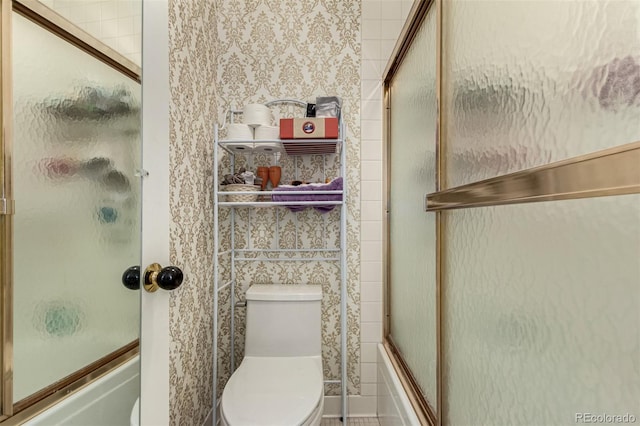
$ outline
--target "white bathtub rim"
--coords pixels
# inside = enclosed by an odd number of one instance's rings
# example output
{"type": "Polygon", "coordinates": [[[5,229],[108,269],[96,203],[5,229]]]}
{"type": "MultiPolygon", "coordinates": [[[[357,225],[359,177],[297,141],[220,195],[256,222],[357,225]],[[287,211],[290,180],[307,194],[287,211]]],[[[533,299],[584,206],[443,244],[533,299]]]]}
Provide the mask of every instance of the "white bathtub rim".
{"type": "MultiPolygon", "coordinates": [[[[383,397],[385,392],[390,398],[397,412],[396,418],[399,418],[402,425],[420,425],[419,419],[399,379],[383,344],[379,342],[378,347],[379,363],[378,368],[384,373],[379,375],[378,382],[378,398],[383,397]],[[383,386],[389,388],[383,390],[383,386]]],[[[378,415],[381,425],[385,425],[384,419],[387,414],[379,412],[382,404],[378,403],[378,415]]]]}
{"type": "MultiPolygon", "coordinates": [[[[87,406],[91,403],[104,399],[129,383],[135,382],[139,395],[139,355],[136,356],[127,361],[116,368],[106,373],[94,381],[80,388],[75,392],[67,396],[46,410],[30,418],[22,425],[29,426],[50,425],[54,419],[59,419],[56,424],[64,424],[66,420],[80,412],[77,408],[83,408],[87,406]]],[[[132,398],[129,405],[121,408],[129,414],[135,402],[136,398],[132,398]]]]}

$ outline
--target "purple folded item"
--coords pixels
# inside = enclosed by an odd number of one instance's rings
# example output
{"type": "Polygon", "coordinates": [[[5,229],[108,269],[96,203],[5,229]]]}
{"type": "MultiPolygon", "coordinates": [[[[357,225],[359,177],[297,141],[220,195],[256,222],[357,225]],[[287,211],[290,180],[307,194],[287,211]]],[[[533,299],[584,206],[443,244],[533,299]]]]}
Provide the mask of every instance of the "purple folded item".
{"type": "MultiPolygon", "coordinates": [[[[343,190],[343,178],[339,177],[327,184],[310,184],[294,186],[288,185],[282,185],[272,190],[275,192],[292,191],[290,192],[301,191],[320,191],[343,190]]],[[[299,195],[291,194],[274,194],[272,196],[272,200],[277,202],[300,201],[342,201],[342,194],[303,194],[299,195]]],[[[315,209],[322,213],[328,212],[334,209],[336,205],[312,205],[315,209]]],[[[287,208],[295,212],[303,210],[311,206],[299,205],[286,205],[287,208]]]]}

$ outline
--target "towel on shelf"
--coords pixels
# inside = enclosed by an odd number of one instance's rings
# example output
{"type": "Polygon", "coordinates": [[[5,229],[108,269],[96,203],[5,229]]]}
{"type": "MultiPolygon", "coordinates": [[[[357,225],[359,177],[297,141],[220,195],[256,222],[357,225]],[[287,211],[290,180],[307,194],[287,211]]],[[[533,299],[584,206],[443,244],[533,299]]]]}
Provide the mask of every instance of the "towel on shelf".
{"type": "MultiPolygon", "coordinates": [[[[326,184],[305,184],[296,186],[290,185],[281,185],[273,189],[274,192],[295,191],[322,191],[343,190],[343,178],[339,177],[326,184]]],[[[342,201],[342,194],[303,194],[299,195],[293,194],[274,194],[272,196],[272,200],[278,202],[301,201],[342,201]]],[[[313,207],[321,213],[325,213],[334,209],[336,205],[315,205],[311,206],[301,205],[293,205],[285,205],[290,210],[294,212],[303,210],[307,207],[313,207]]]]}

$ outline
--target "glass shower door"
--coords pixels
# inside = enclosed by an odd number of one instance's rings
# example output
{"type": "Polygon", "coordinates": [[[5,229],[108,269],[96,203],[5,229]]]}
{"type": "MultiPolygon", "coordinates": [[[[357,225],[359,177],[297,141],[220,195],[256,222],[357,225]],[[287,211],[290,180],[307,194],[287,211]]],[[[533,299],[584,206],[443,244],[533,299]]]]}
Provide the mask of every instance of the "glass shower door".
{"type": "Polygon", "coordinates": [[[436,229],[435,214],[424,214],[424,194],[436,191],[436,22],[435,13],[428,13],[401,65],[398,69],[389,88],[391,142],[388,154],[390,163],[388,232],[389,252],[389,339],[413,373],[413,379],[418,386],[424,400],[435,415],[437,398],[436,349],[437,316],[436,293],[436,229]]]}
{"type": "Polygon", "coordinates": [[[443,2],[443,86],[446,180],[451,187],[469,184],[476,193],[498,200],[519,184],[506,174],[526,170],[533,181],[541,176],[533,167],[569,159],[579,173],[564,174],[549,183],[549,191],[557,191],[559,200],[528,204],[500,205],[445,211],[443,294],[443,424],[555,425],[589,423],[588,415],[606,416],[599,423],[615,423],[615,416],[640,417],[640,194],[564,200],[570,192],[558,188],[578,187],[596,176],[640,176],[637,171],[612,167],[581,167],[585,154],[607,157],[601,150],[633,145],[640,137],[640,4],[636,1],[453,1],[443,2]],[[502,178],[501,184],[482,186],[482,179],[502,178]]]}
{"type": "Polygon", "coordinates": [[[14,219],[14,347],[13,400],[19,402],[99,360],[124,348],[136,346],[139,334],[140,292],[126,289],[121,282],[122,272],[130,266],[140,264],[140,179],[135,174],[141,163],[140,107],[141,89],[140,84],[24,17],[13,13],[13,64],[14,130],[13,150],[15,214],[14,219]]]}
{"type": "Polygon", "coordinates": [[[431,401],[428,384],[437,384],[438,425],[557,425],[591,423],[637,423],[640,415],[640,141],[640,4],[636,1],[505,1],[435,0],[435,9],[417,11],[387,75],[389,142],[389,265],[387,303],[390,320],[387,346],[418,414],[429,414],[417,401],[421,395],[431,401]],[[426,113],[432,102],[429,92],[433,86],[438,87],[435,155],[428,138],[434,118],[426,113]],[[421,37],[433,17],[437,20],[435,48],[421,37]],[[422,66],[409,73],[417,55],[422,66]],[[439,187],[426,177],[434,170],[439,187]],[[439,72],[434,78],[430,62],[436,62],[439,72]]]}

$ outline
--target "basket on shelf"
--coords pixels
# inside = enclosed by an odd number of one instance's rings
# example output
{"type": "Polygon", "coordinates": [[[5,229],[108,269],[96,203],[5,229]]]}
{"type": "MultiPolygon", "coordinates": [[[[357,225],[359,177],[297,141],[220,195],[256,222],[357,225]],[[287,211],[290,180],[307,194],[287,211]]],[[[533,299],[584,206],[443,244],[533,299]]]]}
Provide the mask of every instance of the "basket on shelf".
{"type": "Polygon", "coordinates": [[[254,202],[258,200],[258,194],[244,194],[241,192],[249,192],[260,191],[261,187],[260,185],[240,184],[228,184],[221,187],[223,191],[230,192],[230,194],[225,194],[227,201],[232,202],[254,202]]]}

